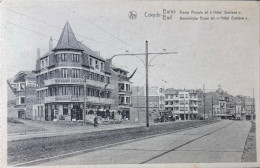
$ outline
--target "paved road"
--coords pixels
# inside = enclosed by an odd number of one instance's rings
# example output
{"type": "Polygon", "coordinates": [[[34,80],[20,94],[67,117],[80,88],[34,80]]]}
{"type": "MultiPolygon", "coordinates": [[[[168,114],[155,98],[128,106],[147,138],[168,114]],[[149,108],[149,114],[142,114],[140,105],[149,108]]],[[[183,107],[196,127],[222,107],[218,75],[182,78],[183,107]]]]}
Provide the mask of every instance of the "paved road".
{"type": "Polygon", "coordinates": [[[47,162],[40,164],[44,166],[51,165],[65,165],[76,164],[80,165],[95,164],[123,164],[168,163],[185,163],[204,162],[208,163],[213,162],[240,162],[242,157],[245,143],[247,136],[251,127],[251,123],[248,121],[235,121],[226,120],[209,125],[184,131],[142,140],[129,143],[87,153],[70,157],[47,162]]]}

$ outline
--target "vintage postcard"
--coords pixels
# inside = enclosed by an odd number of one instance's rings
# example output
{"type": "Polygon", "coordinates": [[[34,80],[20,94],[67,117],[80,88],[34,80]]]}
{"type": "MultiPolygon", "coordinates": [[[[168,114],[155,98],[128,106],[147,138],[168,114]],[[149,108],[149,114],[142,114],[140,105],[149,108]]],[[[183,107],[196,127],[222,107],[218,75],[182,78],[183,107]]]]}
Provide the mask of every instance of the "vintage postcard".
{"type": "Polygon", "coordinates": [[[92,1],[53,1],[6,0],[1,2],[1,60],[0,64],[1,92],[1,148],[0,159],[1,167],[124,167],[259,167],[259,85],[259,2],[255,1],[92,1]]]}

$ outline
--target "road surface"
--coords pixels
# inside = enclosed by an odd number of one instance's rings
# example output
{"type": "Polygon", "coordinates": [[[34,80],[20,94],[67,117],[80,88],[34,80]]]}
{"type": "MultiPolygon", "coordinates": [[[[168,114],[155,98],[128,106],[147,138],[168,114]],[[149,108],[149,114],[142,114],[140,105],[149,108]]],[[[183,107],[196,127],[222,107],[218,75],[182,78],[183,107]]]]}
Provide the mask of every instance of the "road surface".
{"type": "Polygon", "coordinates": [[[224,120],[219,122],[201,127],[188,130],[141,140],[95,151],[51,161],[39,164],[39,166],[56,165],[69,165],[106,164],[135,164],[168,163],[198,163],[203,162],[207,163],[218,162],[241,162],[242,155],[244,150],[244,147],[251,125],[250,121],[238,121],[224,120]]]}

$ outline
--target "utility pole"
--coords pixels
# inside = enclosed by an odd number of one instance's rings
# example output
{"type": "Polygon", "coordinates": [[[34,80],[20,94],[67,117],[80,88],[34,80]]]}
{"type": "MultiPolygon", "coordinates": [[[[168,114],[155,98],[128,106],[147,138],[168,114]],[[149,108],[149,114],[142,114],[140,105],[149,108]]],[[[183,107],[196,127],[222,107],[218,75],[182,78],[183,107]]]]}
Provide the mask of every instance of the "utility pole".
{"type": "Polygon", "coordinates": [[[146,41],[146,54],[145,52],[146,58],[146,62],[145,60],[146,64],[145,63],[146,67],[146,126],[149,127],[149,110],[148,112],[149,108],[149,103],[148,105],[149,101],[149,97],[148,88],[149,90],[148,85],[149,87],[148,82],[148,66],[149,68],[148,59],[148,41],[146,41]]]}
{"type": "Polygon", "coordinates": [[[205,91],[205,84],[203,84],[203,94],[204,108],[204,121],[206,119],[205,116],[205,96],[206,98],[205,91]]]}
{"type": "MultiPolygon", "coordinates": [[[[152,53],[148,53],[148,41],[145,42],[146,47],[146,51],[145,53],[131,54],[119,54],[113,55],[110,59],[110,65],[112,65],[112,60],[114,57],[121,56],[134,56],[140,59],[144,65],[145,66],[146,74],[146,126],[149,127],[149,96],[148,86],[149,88],[148,81],[148,68],[152,60],[158,56],[168,54],[177,54],[177,52],[166,52],[166,49],[163,50],[163,52],[152,53]],[[154,56],[148,63],[148,55],[157,55],[155,56],[154,56]],[[138,56],[145,56],[145,61],[141,58],[138,56]]],[[[112,66],[110,67],[112,70],[113,72],[112,66]]]]}
{"type": "Polygon", "coordinates": [[[83,113],[84,127],[86,124],[86,74],[84,77],[85,81],[84,79],[84,94],[83,92],[84,98],[84,109],[83,113]]]}

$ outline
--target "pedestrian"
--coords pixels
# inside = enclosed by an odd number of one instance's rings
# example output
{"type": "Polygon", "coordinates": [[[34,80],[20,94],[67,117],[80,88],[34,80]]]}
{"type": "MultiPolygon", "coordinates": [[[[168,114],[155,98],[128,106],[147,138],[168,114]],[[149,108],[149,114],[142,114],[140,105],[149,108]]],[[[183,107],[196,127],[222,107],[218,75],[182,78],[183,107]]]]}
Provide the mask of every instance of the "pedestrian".
{"type": "Polygon", "coordinates": [[[94,128],[98,128],[98,118],[96,116],[94,119],[94,128]]]}

